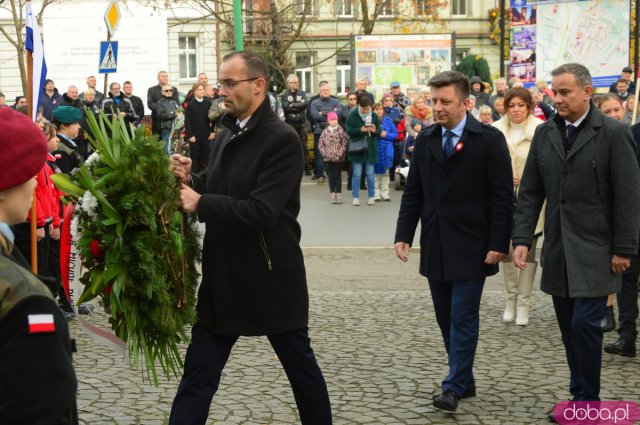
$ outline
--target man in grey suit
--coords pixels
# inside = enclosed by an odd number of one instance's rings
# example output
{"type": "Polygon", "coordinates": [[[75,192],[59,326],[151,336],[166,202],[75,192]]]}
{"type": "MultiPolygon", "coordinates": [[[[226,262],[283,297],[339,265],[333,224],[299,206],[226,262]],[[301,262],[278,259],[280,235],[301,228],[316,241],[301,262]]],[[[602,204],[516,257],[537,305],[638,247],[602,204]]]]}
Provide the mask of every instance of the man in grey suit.
{"type": "Polygon", "coordinates": [[[630,265],[630,257],[638,252],[638,238],[640,227],[640,171],[636,158],[636,149],[628,126],[603,115],[591,102],[592,86],[590,72],[581,64],[569,63],[552,70],[552,82],[558,114],[536,129],[522,178],[518,196],[513,235],[513,262],[523,270],[540,210],[546,197],[544,268],[541,289],[552,297],[570,371],[570,391],[573,401],[596,401],[600,399],[600,377],[603,334],[599,324],[605,311],[607,295],[620,291],[622,274],[630,265]]]}

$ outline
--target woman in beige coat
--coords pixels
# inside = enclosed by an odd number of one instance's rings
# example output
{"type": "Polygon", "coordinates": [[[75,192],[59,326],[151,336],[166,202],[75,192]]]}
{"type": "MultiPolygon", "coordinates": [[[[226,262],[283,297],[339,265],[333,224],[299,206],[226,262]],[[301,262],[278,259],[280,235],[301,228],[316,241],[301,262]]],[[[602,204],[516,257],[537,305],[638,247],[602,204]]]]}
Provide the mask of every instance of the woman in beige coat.
{"type": "MultiPolygon", "coordinates": [[[[522,87],[509,89],[504,98],[505,115],[493,124],[497,128],[503,133],[507,141],[511,157],[514,180],[515,197],[517,193],[534,133],[537,126],[543,122],[532,114],[533,110],[533,101],[531,93],[522,87]]],[[[528,266],[525,271],[517,269],[511,261],[505,260],[502,264],[506,295],[506,305],[503,317],[504,323],[509,323],[515,320],[516,325],[526,326],[529,322],[529,309],[531,296],[537,265],[535,257],[537,239],[542,233],[544,220],[542,214],[536,228],[536,237],[533,241],[527,260],[528,266]]]]}

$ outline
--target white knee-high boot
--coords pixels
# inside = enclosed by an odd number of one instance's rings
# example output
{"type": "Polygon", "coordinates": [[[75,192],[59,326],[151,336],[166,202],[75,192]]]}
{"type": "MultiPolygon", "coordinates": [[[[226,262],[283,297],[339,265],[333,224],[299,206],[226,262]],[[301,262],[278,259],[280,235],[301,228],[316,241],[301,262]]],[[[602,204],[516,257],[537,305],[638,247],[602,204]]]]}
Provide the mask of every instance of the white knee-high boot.
{"type": "Polygon", "coordinates": [[[389,188],[390,178],[389,174],[387,173],[383,175],[382,174],[381,183],[381,190],[380,194],[381,200],[385,201],[390,200],[389,188]]]}
{"type": "Polygon", "coordinates": [[[375,191],[374,200],[379,201],[381,198],[381,183],[382,175],[378,174],[375,174],[375,191]]]}
{"type": "Polygon", "coordinates": [[[516,318],[516,302],[518,283],[518,275],[519,269],[511,262],[503,262],[502,264],[503,276],[505,285],[506,303],[503,319],[503,323],[510,323],[516,318]]]}
{"type": "Polygon", "coordinates": [[[532,263],[527,263],[526,269],[520,271],[520,277],[518,281],[518,289],[516,311],[516,325],[525,326],[529,324],[529,313],[531,296],[536,272],[538,264],[534,262],[532,263]]]}

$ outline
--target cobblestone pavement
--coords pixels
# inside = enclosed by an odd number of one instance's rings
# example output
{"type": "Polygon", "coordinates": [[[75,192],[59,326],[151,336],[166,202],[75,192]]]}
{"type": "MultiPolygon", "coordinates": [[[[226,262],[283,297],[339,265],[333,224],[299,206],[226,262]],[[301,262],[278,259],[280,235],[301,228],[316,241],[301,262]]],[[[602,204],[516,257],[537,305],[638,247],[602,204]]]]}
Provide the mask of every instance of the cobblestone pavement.
{"type": "MultiPolygon", "coordinates": [[[[544,411],[557,401],[568,398],[568,373],[561,342],[549,296],[536,292],[533,298],[531,324],[525,328],[501,324],[503,296],[500,290],[500,275],[488,279],[481,305],[481,333],[475,364],[478,397],[461,401],[457,414],[445,414],[433,408],[430,402],[447,370],[444,349],[434,315],[426,280],[417,274],[418,260],[416,253],[407,265],[396,260],[391,249],[305,249],[309,280],[311,313],[310,332],[313,346],[329,387],[335,424],[545,424],[544,411]]],[[[87,337],[75,319],[70,328],[78,343],[75,365],[79,383],[79,405],[81,424],[166,424],[179,379],[161,380],[159,388],[144,382],[139,371],[129,369],[123,359],[87,337]]],[[[233,351],[211,408],[209,424],[299,424],[293,398],[285,375],[266,338],[240,338],[233,351]]],[[[640,401],[640,361],[603,354],[602,398],[640,401]]],[[[102,327],[106,324],[105,316],[95,312],[89,319],[102,327]]],[[[615,334],[607,334],[604,342],[614,341],[615,334]]]]}

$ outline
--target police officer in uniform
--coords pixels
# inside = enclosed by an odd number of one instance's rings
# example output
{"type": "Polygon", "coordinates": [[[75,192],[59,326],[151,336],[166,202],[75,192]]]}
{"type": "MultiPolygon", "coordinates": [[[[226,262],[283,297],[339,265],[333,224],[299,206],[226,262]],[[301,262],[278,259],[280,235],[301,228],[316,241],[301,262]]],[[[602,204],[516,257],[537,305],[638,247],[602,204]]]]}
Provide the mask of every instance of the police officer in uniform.
{"type": "Polygon", "coordinates": [[[3,150],[3,165],[0,169],[0,424],[76,425],[78,421],[75,397],[77,382],[72,363],[72,348],[67,324],[50,291],[38,278],[11,258],[12,244],[12,234],[9,226],[24,220],[28,213],[36,183],[35,176],[44,165],[47,155],[47,143],[43,133],[29,118],[8,108],[1,108],[0,113],[0,144],[3,150]]]}
{"type": "Polygon", "coordinates": [[[53,118],[52,122],[56,127],[58,138],[60,142],[57,150],[51,153],[56,159],[56,163],[63,173],[68,174],[75,168],[79,167],[83,161],[79,146],[75,140],[78,136],[81,127],[80,122],[83,117],[80,110],[69,106],[59,106],[53,112],[53,118]]]}
{"type": "Polygon", "coordinates": [[[307,176],[311,175],[311,168],[308,160],[309,150],[307,144],[308,139],[306,125],[306,110],[308,105],[305,92],[299,89],[299,79],[294,73],[287,77],[288,90],[284,91],[281,97],[281,103],[285,117],[285,122],[295,129],[301,140],[304,153],[304,172],[307,176]]]}

